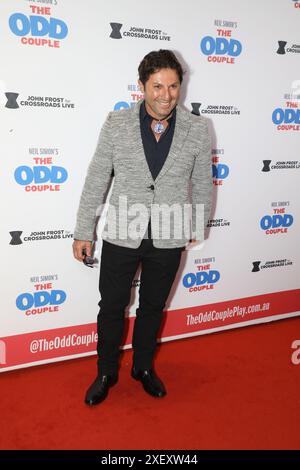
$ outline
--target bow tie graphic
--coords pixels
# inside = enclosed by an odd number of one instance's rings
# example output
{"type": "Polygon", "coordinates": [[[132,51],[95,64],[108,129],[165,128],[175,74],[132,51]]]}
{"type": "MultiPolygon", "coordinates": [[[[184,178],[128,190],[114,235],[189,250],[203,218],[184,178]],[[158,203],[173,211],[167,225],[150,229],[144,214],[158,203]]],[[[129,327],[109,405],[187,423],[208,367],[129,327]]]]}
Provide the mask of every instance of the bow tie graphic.
{"type": "Polygon", "coordinates": [[[285,48],[285,47],[287,43],[286,41],[278,41],[279,47],[277,51],[277,54],[281,54],[282,55],[286,53],[285,48]]]}
{"type": "Polygon", "coordinates": [[[20,237],[23,232],[21,231],[13,231],[9,232],[12,238],[11,237],[10,245],[19,245],[23,243],[20,237]]]}
{"type": "Polygon", "coordinates": [[[120,34],[120,30],[122,26],[122,24],[120,23],[110,23],[112,30],[110,37],[116,39],[121,39],[122,37],[121,32],[120,34]]]}
{"type": "Polygon", "coordinates": [[[7,99],[7,103],[6,103],[5,107],[11,109],[15,109],[19,108],[17,101],[16,101],[19,95],[18,93],[6,92],[5,95],[7,99]]]}
{"type": "Polygon", "coordinates": [[[261,261],[256,261],[252,263],[253,265],[253,267],[252,272],[256,272],[260,271],[259,264],[260,266],[261,261]]]}
{"type": "Polygon", "coordinates": [[[269,172],[270,170],[270,166],[271,160],[263,160],[263,163],[264,165],[262,169],[263,172],[269,172]]]}
{"type": "Polygon", "coordinates": [[[191,113],[195,115],[200,116],[200,109],[201,103],[191,103],[192,107],[192,109],[191,113]]]}

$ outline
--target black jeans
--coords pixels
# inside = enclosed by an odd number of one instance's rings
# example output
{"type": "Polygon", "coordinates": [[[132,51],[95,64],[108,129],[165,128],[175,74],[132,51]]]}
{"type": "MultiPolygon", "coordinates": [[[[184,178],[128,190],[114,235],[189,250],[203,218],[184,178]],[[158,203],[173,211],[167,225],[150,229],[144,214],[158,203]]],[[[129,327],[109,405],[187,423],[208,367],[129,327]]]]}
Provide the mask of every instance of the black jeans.
{"type": "Polygon", "coordinates": [[[130,300],[132,283],[138,267],[141,262],[141,283],[139,291],[139,307],[136,312],[132,343],[134,352],[133,363],[137,369],[151,369],[156,346],[157,335],[161,324],[163,311],[180,263],[181,253],[184,248],[160,249],[154,247],[151,239],[144,239],[139,248],[135,249],[122,247],[103,241],[100,272],[99,288],[101,297],[99,304],[100,309],[97,320],[98,328],[98,371],[99,375],[115,374],[118,369],[119,350],[124,332],[124,311],[130,300]]]}

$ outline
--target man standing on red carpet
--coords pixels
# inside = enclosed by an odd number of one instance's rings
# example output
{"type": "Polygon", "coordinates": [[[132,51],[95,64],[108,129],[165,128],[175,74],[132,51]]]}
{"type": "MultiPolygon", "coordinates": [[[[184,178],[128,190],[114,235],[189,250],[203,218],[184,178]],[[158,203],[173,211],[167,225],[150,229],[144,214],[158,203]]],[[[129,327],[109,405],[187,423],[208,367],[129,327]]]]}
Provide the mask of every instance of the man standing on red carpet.
{"type": "Polygon", "coordinates": [[[113,172],[114,178],[106,224],[102,234],[103,242],[99,286],[101,298],[98,319],[98,376],[86,393],[85,402],[89,405],[99,404],[107,397],[109,390],[118,380],[118,368],[119,350],[123,336],[125,307],[129,304],[132,284],[137,268],[141,263],[141,283],[139,293],[139,307],[136,312],[132,343],[134,352],[131,376],[141,382],[145,391],[153,397],[162,397],[166,395],[165,386],[154,371],[153,362],[158,332],[160,327],[164,308],[179,266],[182,252],[191,239],[203,240],[205,227],[210,213],[212,187],[211,148],[206,121],[202,117],[194,116],[178,104],[183,76],[183,69],[173,52],[166,50],[152,51],[144,57],[138,68],[140,88],[145,97],[132,108],[110,112],[101,130],[95,153],[89,167],[81,197],[74,236],[73,253],[77,260],[86,262],[91,255],[96,220],[113,172]],[[190,187],[192,200],[188,199],[190,187]]]}

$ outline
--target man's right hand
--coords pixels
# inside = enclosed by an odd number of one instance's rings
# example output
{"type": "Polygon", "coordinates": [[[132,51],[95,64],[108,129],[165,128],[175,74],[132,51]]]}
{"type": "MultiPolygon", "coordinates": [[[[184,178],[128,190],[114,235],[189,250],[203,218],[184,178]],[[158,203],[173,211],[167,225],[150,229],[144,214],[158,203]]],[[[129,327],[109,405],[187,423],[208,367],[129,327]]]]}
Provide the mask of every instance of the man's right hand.
{"type": "Polygon", "coordinates": [[[73,254],[75,258],[79,261],[83,261],[85,254],[89,257],[93,255],[91,254],[92,248],[92,242],[90,241],[76,240],[74,240],[73,245],[73,254]]]}

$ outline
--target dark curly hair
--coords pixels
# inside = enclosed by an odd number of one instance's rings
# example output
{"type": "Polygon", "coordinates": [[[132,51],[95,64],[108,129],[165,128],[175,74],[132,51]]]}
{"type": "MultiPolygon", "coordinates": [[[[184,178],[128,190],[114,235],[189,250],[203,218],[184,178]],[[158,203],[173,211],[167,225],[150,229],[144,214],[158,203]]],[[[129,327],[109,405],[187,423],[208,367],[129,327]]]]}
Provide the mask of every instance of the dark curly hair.
{"type": "Polygon", "coordinates": [[[138,68],[140,82],[141,81],[145,87],[145,83],[149,80],[150,75],[158,71],[163,68],[168,68],[172,69],[176,71],[181,85],[183,78],[184,72],[180,63],[174,53],[170,50],[166,50],[160,49],[161,50],[151,52],[146,55],[141,62],[138,68]]]}

